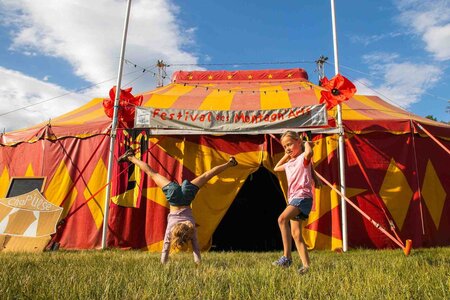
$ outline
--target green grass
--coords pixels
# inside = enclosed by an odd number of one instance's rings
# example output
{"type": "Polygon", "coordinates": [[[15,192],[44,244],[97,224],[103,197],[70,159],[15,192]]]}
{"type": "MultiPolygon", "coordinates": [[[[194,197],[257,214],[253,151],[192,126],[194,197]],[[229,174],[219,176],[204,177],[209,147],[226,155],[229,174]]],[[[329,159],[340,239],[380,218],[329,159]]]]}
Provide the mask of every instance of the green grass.
{"type": "MultiPolygon", "coordinates": [[[[161,265],[159,261],[159,254],[136,251],[62,251],[33,254],[21,253],[0,253],[0,299],[380,299],[450,299],[450,248],[414,249],[409,257],[405,257],[401,250],[352,250],[344,254],[339,254],[328,251],[310,251],[312,264],[311,272],[301,277],[296,272],[298,265],[284,270],[272,266],[271,262],[279,257],[280,252],[253,253],[249,252],[215,252],[203,253],[202,266],[196,267],[193,262],[192,255],[187,253],[173,255],[169,264],[161,265]]],[[[298,256],[294,256],[294,262],[299,262],[298,256]]]]}

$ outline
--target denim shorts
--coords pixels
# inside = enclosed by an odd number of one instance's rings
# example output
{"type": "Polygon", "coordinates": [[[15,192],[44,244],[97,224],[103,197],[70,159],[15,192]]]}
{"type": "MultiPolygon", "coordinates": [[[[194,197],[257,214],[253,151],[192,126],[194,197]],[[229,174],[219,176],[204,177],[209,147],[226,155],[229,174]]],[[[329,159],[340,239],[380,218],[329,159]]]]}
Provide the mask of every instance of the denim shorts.
{"type": "Polygon", "coordinates": [[[175,182],[171,182],[162,188],[163,191],[170,205],[175,206],[187,206],[191,204],[197,193],[199,189],[199,187],[193,184],[187,180],[184,180],[181,185],[175,182]]]}
{"type": "Polygon", "coordinates": [[[292,219],[297,220],[307,220],[309,216],[310,212],[312,208],[312,198],[293,198],[289,203],[289,205],[293,206],[299,209],[301,211],[300,212],[297,216],[292,219]]]}

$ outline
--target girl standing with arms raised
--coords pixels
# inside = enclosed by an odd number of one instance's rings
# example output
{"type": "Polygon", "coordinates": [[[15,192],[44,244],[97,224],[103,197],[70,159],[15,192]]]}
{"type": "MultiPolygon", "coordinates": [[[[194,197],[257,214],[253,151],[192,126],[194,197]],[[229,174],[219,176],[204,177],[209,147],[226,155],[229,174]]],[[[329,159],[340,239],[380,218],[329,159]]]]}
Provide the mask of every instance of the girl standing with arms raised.
{"type": "Polygon", "coordinates": [[[292,258],[291,251],[293,238],[299,255],[302,262],[302,267],[297,271],[301,274],[307,273],[310,265],[310,261],[306,245],[302,237],[303,221],[307,220],[312,207],[313,187],[314,178],[312,174],[312,164],[311,159],[313,155],[312,147],[312,143],[307,141],[303,142],[298,133],[291,131],[286,131],[281,138],[281,143],[286,153],[275,166],[274,171],[285,171],[288,183],[288,205],[278,218],[278,222],[281,233],[283,244],[283,255],[272,265],[283,267],[289,267],[292,263],[292,258]]]}

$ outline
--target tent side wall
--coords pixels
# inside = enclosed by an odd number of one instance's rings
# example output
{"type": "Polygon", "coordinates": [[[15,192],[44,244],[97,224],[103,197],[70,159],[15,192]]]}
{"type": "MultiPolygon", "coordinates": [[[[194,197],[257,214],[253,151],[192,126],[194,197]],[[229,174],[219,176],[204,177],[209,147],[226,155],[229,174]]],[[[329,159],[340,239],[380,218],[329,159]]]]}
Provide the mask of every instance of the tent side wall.
{"type": "MultiPolygon", "coordinates": [[[[450,222],[444,216],[450,214],[450,179],[447,154],[427,137],[418,135],[377,132],[355,135],[348,131],[348,142],[346,152],[347,195],[383,227],[390,228],[386,214],[395,222],[402,239],[412,238],[415,247],[449,245],[450,222]],[[375,194],[371,189],[366,179],[368,178],[375,194]]],[[[65,222],[54,239],[67,249],[91,249],[100,247],[104,196],[107,167],[108,135],[97,135],[85,139],[69,138],[54,141],[40,140],[34,143],[22,143],[12,147],[1,146],[0,151],[0,192],[5,195],[10,178],[17,176],[43,176],[47,178],[44,194],[50,202],[64,207],[63,215],[65,222]]],[[[202,249],[209,249],[212,235],[248,176],[262,165],[272,171],[275,162],[283,155],[283,150],[276,140],[264,135],[214,136],[151,136],[144,130],[119,131],[115,157],[129,146],[140,149],[141,158],[154,166],[158,171],[174,180],[191,179],[214,166],[227,160],[230,155],[236,156],[240,163],[239,167],[229,170],[212,180],[201,191],[193,204],[194,215],[199,225],[198,231],[202,249]]],[[[140,249],[155,251],[161,250],[168,211],[168,205],[160,189],[138,169],[122,164],[115,164],[112,202],[109,218],[108,245],[112,247],[140,249]]],[[[310,249],[334,249],[342,247],[338,196],[325,186],[315,190],[315,204],[303,232],[310,249]]],[[[350,247],[370,247],[377,248],[394,247],[393,243],[350,207],[348,207],[350,247]]],[[[316,136],[314,160],[317,171],[334,184],[338,184],[337,155],[337,137],[333,135],[316,136]]],[[[282,187],[287,188],[284,174],[276,173],[282,187]]],[[[442,141],[449,148],[450,142],[442,141]]]]}
{"type": "MultiPolygon", "coordinates": [[[[395,134],[384,132],[373,132],[365,134],[354,134],[349,131],[346,146],[346,170],[347,196],[377,222],[386,229],[390,228],[389,219],[393,221],[401,239],[413,239],[413,247],[422,247],[450,245],[450,223],[444,216],[450,214],[450,170],[447,166],[449,161],[448,154],[428,137],[413,133],[395,134]]],[[[379,248],[394,247],[396,246],[369,222],[359,216],[353,208],[348,207],[348,229],[349,243],[350,247],[370,247],[379,248]]],[[[450,148],[450,142],[445,140],[440,141],[450,148]]]]}
{"type": "Polygon", "coordinates": [[[55,240],[59,242],[62,248],[71,249],[82,249],[99,248],[101,241],[101,232],[105,192],[101,188],[106,181],[107,169],[107,155],[109,143],[109,135],[96,135],[84,139],[74,138],[66,138],[53,141],[44,139],[39,140],[33,143],[21,143],[14,146],[0,146],[0,164],[1,178],[0,193],[3,198],[6,194],[11,177],[28,177],[41,176],[45,177],[44,195],[51,203],[64,208],[61,218],[65,220],[64,225],[58,229],[55,240]],[[94,196],[97,191],[101,192],[94,196]]]}

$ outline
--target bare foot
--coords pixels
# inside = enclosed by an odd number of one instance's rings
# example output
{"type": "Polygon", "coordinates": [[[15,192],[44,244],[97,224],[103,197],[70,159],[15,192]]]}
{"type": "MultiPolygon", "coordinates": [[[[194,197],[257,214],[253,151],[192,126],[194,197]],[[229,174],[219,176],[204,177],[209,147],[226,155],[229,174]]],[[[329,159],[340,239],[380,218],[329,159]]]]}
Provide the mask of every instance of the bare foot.
{"type": "Polygon", "coordinates": [[[238,163],[235,158],[235,157],[232,156],[232,158],[231,156],[228,162],[228,165],[232,167],[237,166],[238,164],[238,163]]]}
{"type": "Polygon", "coordinates": [[[125,162],[129,161],[128,157],[134,156],[134,152],[131,148],[127,150],[123,155],[118,158],[118,162],[121,163],[121,162],[125,162]]]}

